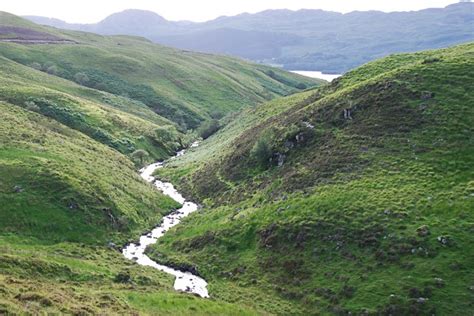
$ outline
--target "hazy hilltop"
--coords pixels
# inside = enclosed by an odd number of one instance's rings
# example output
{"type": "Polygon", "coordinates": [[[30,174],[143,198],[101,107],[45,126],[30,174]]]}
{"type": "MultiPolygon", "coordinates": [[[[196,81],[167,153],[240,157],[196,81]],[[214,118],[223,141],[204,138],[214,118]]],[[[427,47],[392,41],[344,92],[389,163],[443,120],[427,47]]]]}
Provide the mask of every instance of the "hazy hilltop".
{"type": "Polygon", "coordinates": [[[156,42],[175,47],[205,52],[220,53],[238,56],[254,60],[281,65],[288,69],[297,69],[320,70],[328,72],[344,72],[368,61],[398,52],[408,52],[426,49],[438,48],[473,40],[474,3],[458,3],[439,9],[428,9],[419,11],[386,13],[377,11],[355,12],[344,14],[319,10],[269,10],[254,14],[242,14],[201,23],[167,21],[155,13],[138,10],[129,10],[114,14],[96,24],[85,25],[69,24],[58,20],[39,17],[27,17],[36,22],[57,27],[91,31],[103,34],[123,34],[144,36],[156,42]]]}

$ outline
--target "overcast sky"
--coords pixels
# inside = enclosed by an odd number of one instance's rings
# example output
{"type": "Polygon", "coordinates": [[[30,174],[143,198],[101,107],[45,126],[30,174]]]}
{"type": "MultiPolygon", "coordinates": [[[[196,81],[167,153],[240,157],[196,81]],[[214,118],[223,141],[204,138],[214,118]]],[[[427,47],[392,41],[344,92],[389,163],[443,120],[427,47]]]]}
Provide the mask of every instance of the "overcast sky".
{"type": "Polygon", "coordinates": [[[404,11],[417,10],[430,7],[442,7],[459,1],[445,0],[326,0],[82,0],[78,1],[60,0],[0,0],[0,11],[5,11],[19,15],[36,15],[59,18],[68,22],[81,23],[95,23],[113,13],[132,8],[154,11],[169,20],[180,20],[205,21],[224,15],[234,15],[244,12],[254,13],[268,9],[278,9],[285,8],[295,10],[304,8],[311,9],[321,9],[342,12],[347,12],[358,10],[404,11]]]}

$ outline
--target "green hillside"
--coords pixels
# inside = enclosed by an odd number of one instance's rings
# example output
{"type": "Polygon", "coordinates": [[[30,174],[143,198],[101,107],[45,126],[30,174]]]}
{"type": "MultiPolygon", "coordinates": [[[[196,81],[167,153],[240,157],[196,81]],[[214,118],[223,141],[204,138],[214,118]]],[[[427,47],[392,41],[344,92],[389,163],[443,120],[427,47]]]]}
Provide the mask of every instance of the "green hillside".
{"type": "Polygon", "coordinates": [[[150,253],[158,261],[193,265],[210,284],[210,293],[223,300],[246,303],[277,314],[446,315],[462,315],[474,307],[474,251],[473,246],[474,210],[474,97],[471,91],[474,84],[474,43],[447,49],[391,56],[356,69],[327,86],[275,101],[244,111],[227,126],[181,159],[176,160],[160,171],[160,176],[171,179],[190,196],[204,203],[203,211],[192,216],[154,245],[150,253]]]}
{"type": "Polygon", "coordinates": [[[214,118],[218,119],[241,108],[253,106],[265,100],[292,93],[321,82],[235,59],[173,50],[133,37],[105,37],[88,33],[72,32],[39,26],[9,14],[0,13],[0,314],[105,314],[196,315],[219,314],[249,315],[265,313],[258,308],[234,304],[217,299],[205,301],[173,290],[173,278],[154,269],[141,267],[123,257],[120,251],[123,245],[160,223],[162,217],[176,209],[179,205],[143,181],[136,168],[148,162],[166,158],[185,146],[195,137],[194,129],[214,118]]]}
{"type": "Polygon", "coordinates": [[[200,126],[202,122],[221,118],[227,114],[278,96],[289,94],[322,82],[263,66],[252,64],[232,58],[186,52],[159,46],[140,38],[120,36],[106,37],[89,33],[66,31],[37,25],[8,13],[0,12],[0,78],[1,100],[39,112],[87,135],[125,154],[130,154],[138,149],[145,149],[150,155],[150,160],[164,158],[185,145],[189,138],[183,134],[200,126]],[[49,41],[49,44],[38,44],[37,41],[49,41]]]}
{"type": "Polygon", "coordinates": [[[154,44],[142,38],[126,36],[102,36],[89,33],[57,30],[53,28],[41,27],[5,13],[0,13],[0,34],[3,26],[9,30],[4,32],[8,38],[25,38],[25,33],[37,27],[44,35],[45,39],[51,36],[74,42],[73,44],[29,45],[20,45],[12,43],[0,43],[0,51],[3,56],[19,63],[45,71],[88,87],[118,95],[143,103],[159,114],[179,124],[183,128],[195,128],[204,120],[212,118],[220,118],[230,112],[271,99],[276,96],[286,95],[321,82],[316,80],[264,66],[253,64],[234,58],[189,52],[168,48],[154,44]]]}
{"type": "Polygon", "coordinates": [[[172,314],[189,315],[228,314],[251,315],[258,313],[244,306],[238,306],[217,300],[204,300],[174,292],[172,277],[153,269],[141,267],[124,258],[120,252],[121,247],[129,240],[134,240],[147,229],[159,223],[162,216],[177,208],[177,203],[159,193],[139,177],[132,162],[120,153],[50,118],[8,103],[0,101],[0,314],[42,314],[46,313],[83,314],[134,314],[167,315],[172,314]]]}

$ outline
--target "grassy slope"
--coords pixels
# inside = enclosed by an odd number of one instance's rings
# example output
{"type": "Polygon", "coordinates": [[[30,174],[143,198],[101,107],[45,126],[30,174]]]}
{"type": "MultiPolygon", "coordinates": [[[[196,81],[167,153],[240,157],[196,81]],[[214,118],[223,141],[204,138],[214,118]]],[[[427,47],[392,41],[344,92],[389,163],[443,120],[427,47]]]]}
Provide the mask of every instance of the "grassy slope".
{"type": "Polygon", "coordinates": [[[79,86],[72,82],[49,75],[18,64],[10,60],[0,57],[0,99],[24,108],[28,108],[28,102],[34,102],[37,107],[31,110],[41,113],[84,133],[94,139],[120,151],[126,155],[138,148],[146,149],[154,159],[166,157],[179,147],[183,134],[178,132],[175,123],[161,117],[142,104],[137,103],[125,98],[79,86]],[[172,137],[163,141],[160,132],[166,129],[172,137]]]}
{"type": "Polygon", "coordinates": [[[301,83],[307,86],[313,85],[319,81],[230,58],[173,50],[150,43],[140,38],[126,37],[105,37],[89,33],[71,32],[40,26],[6,13],[0,12],[0,34],[3,26],[9,28],[4,35],[10,38],[28,38],[29,32],[34,32],[33,38],[38,39],[51,37],[73,41],[77,44],[35,45],[24,45],[0,42],[0,64],[1,100],[26,108],[32,102],[39,106],[36,110],[126,154],[130,154],[137,149],[144,149],[150,153],[150,160],[162,159],[183,145],[188,139],[183,133],[189,128],[195,128],[204,120],[221,117],[240,108],[258,103],[276,96],[297,91],[296,86],[301,83]],[[77,79],[77,73],[86,75],[87,80],[77,79]]]}
{"type": "MultiPolygon", "coordinates": [[[[160,114],[186,127],[194,128],[203,120],[213,117],[220,117],[249,105],[253,105],[277,96],[289,94],[298,90],[296,86],[301,83],[307,87],[322,82],[316,80],[264,66],[249,63],[234,58],[195,53],[168,48],[153,44],[141,38],[122,36],[101,36],[89,33],[73,32],[41,27],[41,30],[78,43],[69,45],[34,45],[0,44],[2,55],[25,65],[54,63],[57,68],[57,74],[67,79],[72,79],[79,71],[88,74],[90,80],[86,85],[106,91],[124,95],[143,102],[160,114]]],[[[26,20],[21,22],[6,13],[0,13],[2,24],[9,25],[19,25],[23,28],[36,28],[35,23],[25,27],[26,20]]]]}
{"type": "Polygon", "coordinates": [[[7,312],[17,313],[26,312],[101,313],[184,314],[256,314],[252,309],[221,302],[202,300],[175,292],[172,288],[173,278],[149,268],[140,267],[125,259],[117,249],[109,248],[109,241],[120,245],[159,222],[161,216],[177,206],[175,202],[159,193],[140,179],[130,161],[117,152],[53,120],[4,102],[0,102],[0,134],[4,136],[0,143],[0,262],[0,313],[7,312]],[[119,277],[125,275],[131,278],[123,283],[119,277]]]}
{"type": "Polygon", "coordinates": [[[132,162],[125,155],[138,148],[146,149],[151,155],[150,159],[164,158],[187,141],[179,121],[172,121],[156,113],[154,107],[143,103],[139,93],[149,91],[141,86],[129,89],[137,81],[151,85],[162,102],[169,102],[175,109],[190,113],[190,118],[206,118],[211,107],[233,112],[250,99],[256,102],[295,90],[292,86],[301,79],[309,84],[315,82],[275,70],[272,76],[289,80],[283,84],[262,73],[270,69],[227,58],[180,52],[157,46],[140,39],[125,37],[103,37],[84,33],[66,32],[38,26],[11,15],[0,13],[0,27],[15,26],[12,32],[0,38],[16,38],[18,29],[26,35],[31,29],[33,39],[58,38],[82,43],[71,45],[22,45],[0,42],[0,313],[44,312],[129,314],[137,312],[145,314],[256,314],[256,309],[231,304],[218,300],[203,300],[174,292],[172,278],[151,268],[142,268],[124,259],[119,251],[121,245],[159,222],[160,218],[177,206],[175,202],[159,194],[139,177],[132,162]],[[113,87],[78,85],[71,76],[78,71],[95,71],[96,79],[114,83],[113,87]],[[175,80],[174,73],[196,83],[192,88],[175,80]],[[219,104],[219,98],[226,94],[235,99],[231,102],[219,104]],[[231,73],[232,79],[221,80],[222,74],[231,73]],[[35,69],[31,63],[39,63],[43,69],[35,69]],[[168,73],[166,79],[156,70],[168,73]],[[204,89],[201,94],[192,89],[204,89]],[[138,94],[131,97],[127,91],[138,94]],[[236,94],[241,97],[238,104],[236,94]]]}
{"type": "Polygon", "coordinates": [[[173,178],[190,195],[206,203],[203,211],[190,217],[184,224],[162,239],[151,251],[161,261],[194,263],[203,276],[210,281],[210,293],[226,300],[247,302],[276,313],[360,313],[423,314],[462,314],[473,308],[473,232],[474,186],[473,141],[474,100],[470,90],[474,83],[474,45],[468,44],[448,49],[393,56],[366,65],[349,73],[329,86],[263,105],[238,117],[234,122],[182,159],[161,170],[163,177],[173,178]],[[283,167],[259,167],[251,154],[255,141],[265,138],[272,152],[284,153],[286,157],[283,167]],[[343,109],[352,109],[352,120],[344,119],[343,109]],[[303,136],[303,140],[297,143],[295,135],[303,136]],[[308,128],[304,121],[314,125],[314,129],[308,128]]]}

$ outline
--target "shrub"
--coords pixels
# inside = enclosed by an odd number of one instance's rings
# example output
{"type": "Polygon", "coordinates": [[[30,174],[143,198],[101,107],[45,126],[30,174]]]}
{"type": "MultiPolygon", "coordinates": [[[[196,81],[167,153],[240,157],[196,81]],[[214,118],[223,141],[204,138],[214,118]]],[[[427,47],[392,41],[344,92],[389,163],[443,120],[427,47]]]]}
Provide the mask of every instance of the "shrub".
{"type": "Polygon", "coordinates": [[[300,84],[297,84],[296,88],[302,90],[308,89],[307,88],[306,84],[302,83],[298,83],[300,84]]]}
{"type": "Polygon", "coordinates": [[[42,68],[41,64],[37,62],[34,62],[29,65],[30,67],[35,69],[38,70],[42,70],[42,68]]]}
{"type": "Polygon", "coordinates": [[[252,160],[256,161],[259,166],[263,168],[267,168],[268,167],[270,163],[270,159],[272,156],[272,152],[271,147],[269,143],[268,137],[261,137],[261,138],[257,140],[252,149],[250,155],[252,160]]]}
{"type": "Polygon", "coordinates": [[[51,75],[57,75],[59,71],[57,66],[55,65],[51,65],[53,66],[48,67],[46,70],[47,73],[51,75]]]}
{"type": "Polygon", "coordinates": [[[25,104],[25,108],[30,111],[39,112],[40,110],[39,106],[33,101],[26,101],[25,104]]]}
{"type": "Polygon", "coordinates": [[[83,72],[79,72],[74,75],[74,80],[78,83],[82,85],[86,85],[89,81],[89,77],[84,73],[83,72]]]}
{"type": "Polygon", "coordinates": [[[132,158],[133,159],[141,164],[144,164],[145,160],[149,157],[149,153],[146,151],[141,149],[137,149],[139,150],[136,150],[131,154],[132,158]]]}
{"type": "Polygon", "coordinates": [[[209,137],[215,133],[219,130],[221,126],[217,120],[214,119],[203,123],[199,128],[197,132],[199,136],[205,139],[209,137]]]}
{"type": "Polygon", "coordinates": [[[275,78],[276,76],[275,72],[272,70],[268,70],[267,73],[268,76],[272,78],[275,78]]]}

